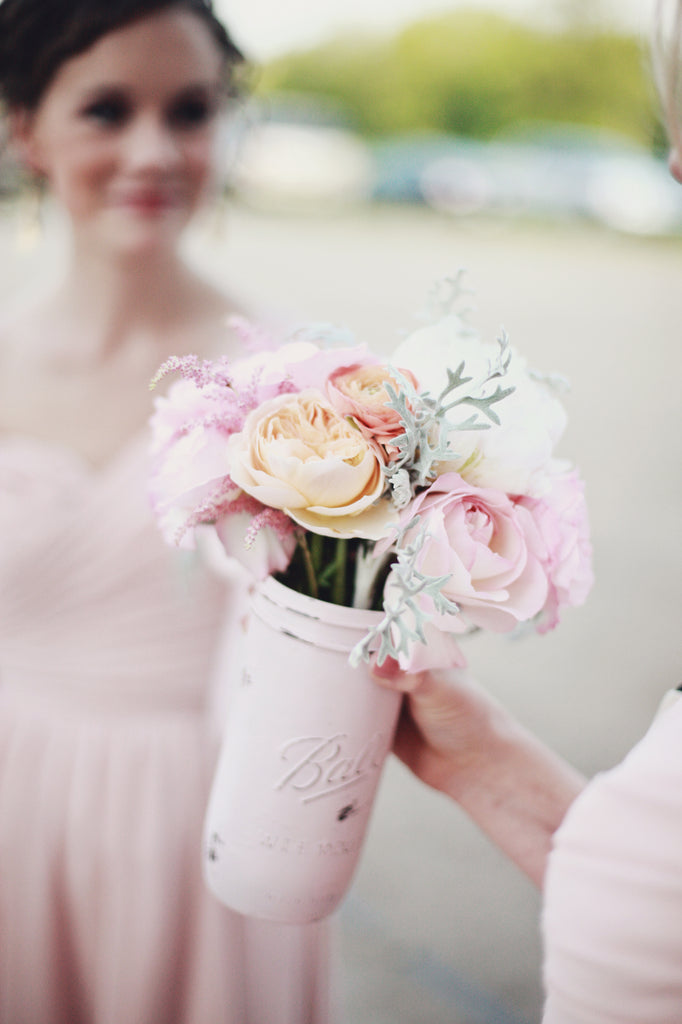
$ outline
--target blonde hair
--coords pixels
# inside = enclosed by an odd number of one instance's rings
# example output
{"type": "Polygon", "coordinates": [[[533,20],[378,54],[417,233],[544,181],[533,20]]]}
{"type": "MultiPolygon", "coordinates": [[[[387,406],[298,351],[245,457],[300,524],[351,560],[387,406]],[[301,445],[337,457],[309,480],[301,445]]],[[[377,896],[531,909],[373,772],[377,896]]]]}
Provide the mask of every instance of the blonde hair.
{"type": "Polygon", "coordinates": [[[661,101],[666,125],[671,144],[682,153],[682,0],[657,0],[654,19],[654,28],[652,46],[654,77],[661,101]]]}

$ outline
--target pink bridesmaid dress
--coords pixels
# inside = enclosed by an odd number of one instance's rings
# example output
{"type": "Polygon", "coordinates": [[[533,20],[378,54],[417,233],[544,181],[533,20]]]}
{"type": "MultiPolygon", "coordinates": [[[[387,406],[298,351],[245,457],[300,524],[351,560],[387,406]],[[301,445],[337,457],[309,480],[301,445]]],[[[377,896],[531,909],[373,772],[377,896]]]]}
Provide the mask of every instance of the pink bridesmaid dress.
{"type": "Polygon", "coordinates": [[[204,571],[194,555],[168,550],[160,539],[146,503],[146,443],[140,438],[103,469],[93,471],[63,448],[17,437],[0,441],[0,1024],[325,1024],[329,1020],[325,926],[278,926],[244,919],[221,906],[206,892],[201,876],[201,824],[217,751],[216,726],[210,719],[210,668],[225,603],[224,584],[204,571]]]}
{"type": "Polygon", "coordinates": [[[557,834],[547,873],[544,914],[546,1006],[542,1024],[680,1024],[682,1020],[682,699],[678,699],[659,714],[647,734],[618,767],[595,778],[576,801],[557,834]]]}

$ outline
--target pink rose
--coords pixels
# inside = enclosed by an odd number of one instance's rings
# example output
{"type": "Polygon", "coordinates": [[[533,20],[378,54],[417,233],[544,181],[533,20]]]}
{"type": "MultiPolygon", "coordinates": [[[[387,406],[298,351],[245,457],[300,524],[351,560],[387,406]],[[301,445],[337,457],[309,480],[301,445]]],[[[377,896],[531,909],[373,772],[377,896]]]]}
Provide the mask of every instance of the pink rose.
{"type": "Polygon", "coordinates": [[[551,480],[551,489],[540,499],[522,497],[516,503],[529,511],[537,531],[536,545],[549,583],[547,598],[538,630],[545,632],[558,625],[560,609],[565,606],[575,606],[583,604],[594,581],[587,509],[584,496],[584,486],[576,471],[555,474],[551,480]]]}
{"type": "MultiPolygon", "coordinates": [[[[400,390],[399,384],[391,375],[387,367],[382,365],[362,365],[356,364],[340,367],[331,374],[327,383],[328,396],[334,407],[342,416],[351,416],[365,436],[386,448],[390,455],[398,450],[392,443],[404,431],[398,411],[387,404],[390,400],[385,384],[390,383],[396,391],[400,390]]],[[[417,380],[409,370],[399,370],[417,390],[417,380]]]]}
{"type": "Polygon", "coordinates": [[[449,576],[441,593],[460,607],[460,615],[440,615],[435,620],[438,628],[450,632],[462,632],[462,622],[497,632],[509,632],[519,622],[531,619],[543,609],[547,598],[548,584],[541,560],[534,546],[537,532],[528,509],[516,505],[502,492],[472,486],[456,473],[446,473],[414,500],[408,515],[418,514],[421,518],[415,530],[425,526],[426,539],[419,556],[418,569],[431,576],[449,576]]]}

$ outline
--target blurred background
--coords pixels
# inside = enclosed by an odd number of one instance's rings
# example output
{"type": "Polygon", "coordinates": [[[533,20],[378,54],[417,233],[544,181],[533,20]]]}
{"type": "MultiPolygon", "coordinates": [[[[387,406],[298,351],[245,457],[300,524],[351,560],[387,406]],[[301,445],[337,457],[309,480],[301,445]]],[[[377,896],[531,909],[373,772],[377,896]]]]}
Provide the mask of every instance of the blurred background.
{"type": "MultiPolygon", "coordinates": [[[[187,240],[188,256],[253,309],[297,320],[327,320],[349,327],[374,349],[388,353],[414,322],[434,281],[463,267],[474,292],[472,322],[489,338],[503,326],[534,367],[569,377],[569,425],[560,453],[576,462],[586,480],[595,552],[596,586],[584,609],[571,610],[553,635],[518,639],[476,636],[466,650],[473,670],[518,716],[589,775],[613,765],[644,732],[665,690],[681,681],[679,623],[682,569],[679,393],[682,262],[682,191],[666,174],[664,136],[649,75],[647,40],[654,0],[554,0],[460,5],[436,0],[289,0],[220,0],[219,6],[240,43],[258,63],[253,96],[226,132],[225,157],[230,169],[229,202],[198,224],[187,240]]],[[[366,849],[351,895],[337,915],[338,989],[346,1024],[532,1024],[541,1014],[539,899],[529,883],[449,804],[391,761],[383,781],[366,849]]],[[[58,268],[65,241],[59,220],[45,207],[41,233],[7,177],[0,227],[0,302],[19,301],[58,268]]]]}
{"type": "Polygon", "coordinates": [[[488,212],[496,215],[589,220],[635,234],[677,234],[682,226],[682,198],[671,182],[661,159],[664,146],[642,41],[649,29],[654,0],[559,0],[542,4],[528,0],[493,0],[465,5],[445,0],[374,0],[370,6],[358,0],[326,0],[311,6],[300,0],[284,5],[268,0],[243,3],[224,0],[221,6],[240,43],[263,64],[255,79],[257,95],[245,114],[247,132],[236,171],[235,187],[250,205],[290,209],[363,201],[419,204],[454,217],[488,212]]]}

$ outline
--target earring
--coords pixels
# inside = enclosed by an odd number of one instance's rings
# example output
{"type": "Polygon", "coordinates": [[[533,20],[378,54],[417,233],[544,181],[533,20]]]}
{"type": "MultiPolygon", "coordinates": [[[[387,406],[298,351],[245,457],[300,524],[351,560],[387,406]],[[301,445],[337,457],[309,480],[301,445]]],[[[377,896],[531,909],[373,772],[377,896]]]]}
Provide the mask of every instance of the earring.
{"type": "Polygon", "coordinates": [[[15,242],[18,249],[23,252],[29,252],[35,249],[42,239],[44,231],[43,212],[43,189],[38,185],[34,184],[22,189],[16,202],[15,235],[15,242]]]}

